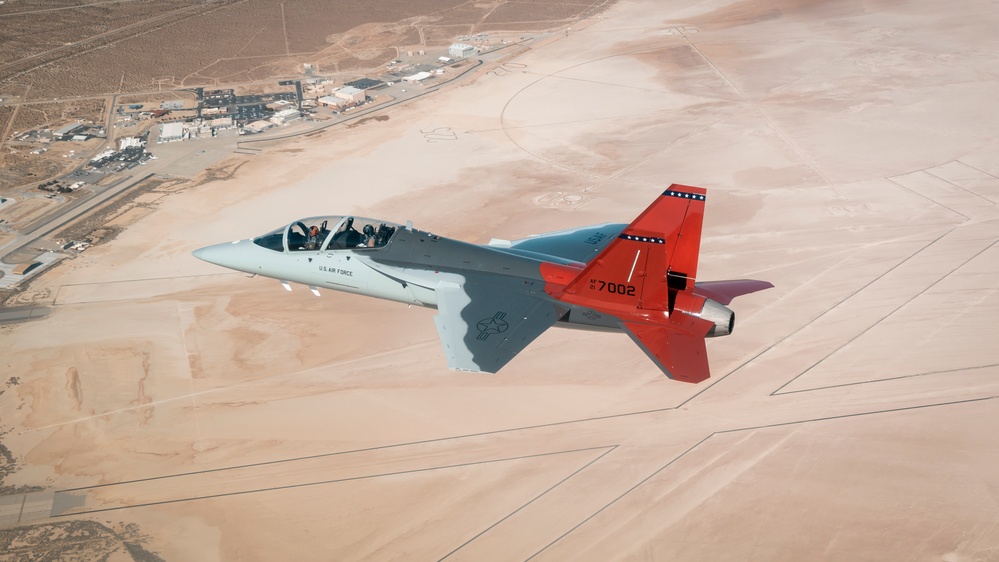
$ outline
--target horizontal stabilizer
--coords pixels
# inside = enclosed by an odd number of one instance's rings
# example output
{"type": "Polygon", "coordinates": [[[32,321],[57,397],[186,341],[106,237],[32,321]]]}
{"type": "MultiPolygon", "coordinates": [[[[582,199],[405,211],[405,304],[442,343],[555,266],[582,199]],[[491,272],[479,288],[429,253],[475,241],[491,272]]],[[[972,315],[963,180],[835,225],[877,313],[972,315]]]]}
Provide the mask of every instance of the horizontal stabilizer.
{"type": "Polygon", "coordinates": [[[701,319],[683,314],[682,329],[660,325],[633,323],[622,323],[621,326],[657,366],[671,379],[697,384],[707,379],[710,375],[704,336],[713,324],[701,319]]]}
{"type": "Polygon", "coordinates": [[[704,282],[697,282],[694,291],[695,294],[709,298],[723,305],[728,305],[734,298],[767,289],[773,288],[773,284],[766,281],[742,279],[738,280],[731,280],[704,282]]]}

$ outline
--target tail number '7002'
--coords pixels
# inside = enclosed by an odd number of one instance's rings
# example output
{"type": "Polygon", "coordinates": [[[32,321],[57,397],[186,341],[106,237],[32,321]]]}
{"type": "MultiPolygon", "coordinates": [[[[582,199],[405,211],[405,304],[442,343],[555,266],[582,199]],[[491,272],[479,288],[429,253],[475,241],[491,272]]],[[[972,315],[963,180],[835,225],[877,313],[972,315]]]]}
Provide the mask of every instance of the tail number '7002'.
{"type": "Polygon", "coordinates": [[[596,279],[591,279],[590,284],[591,290],[603,291],[611,293],[629,296],[634,296],[636,293],[636,286],[619,283],[608,282],[596,279]]]}

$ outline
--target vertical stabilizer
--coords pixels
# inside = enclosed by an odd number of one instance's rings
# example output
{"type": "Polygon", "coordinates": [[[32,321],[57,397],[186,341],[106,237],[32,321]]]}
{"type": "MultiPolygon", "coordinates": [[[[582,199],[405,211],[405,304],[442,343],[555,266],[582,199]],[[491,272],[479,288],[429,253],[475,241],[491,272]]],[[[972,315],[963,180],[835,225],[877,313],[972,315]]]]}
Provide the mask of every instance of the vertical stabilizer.
{"type": "Polygon", "coordinates": [[[615,308],[633,308],[662,311],[672,309],[671,293],[692,289],[695,281],[706,192],[703,188],[674,184],[640,215],[612,242],[571,282],[564,288],[571,301],[586,305],[602,304],[615,308]]]}

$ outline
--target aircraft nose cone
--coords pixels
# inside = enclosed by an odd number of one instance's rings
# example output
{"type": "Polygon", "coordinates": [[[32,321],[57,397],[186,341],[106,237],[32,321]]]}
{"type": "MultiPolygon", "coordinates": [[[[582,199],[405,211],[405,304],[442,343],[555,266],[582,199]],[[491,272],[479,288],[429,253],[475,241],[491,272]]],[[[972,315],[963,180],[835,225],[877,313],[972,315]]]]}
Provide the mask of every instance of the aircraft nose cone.
{"type": "Polygon", "coordinates": [[[197,249],[192,252],[192,255],[200,260],[219,265],[219,260],[220,254],[218,245],[214,245],[197,249]]]}
{"type": "Polygon", "coordinates": [[[212,245],[192,251],[192,255],[200,260],[224,267],[240,270],[244,270],[246,265],[243,246],[237,242],[212,245]]]}
{"type": "Polygon", "coordinates": [[[209,246],[204,248],[197,249],[192,252],[193,256],[204,261],[211,261],[207,258],[206,254],[208,254],[209,246]]]}

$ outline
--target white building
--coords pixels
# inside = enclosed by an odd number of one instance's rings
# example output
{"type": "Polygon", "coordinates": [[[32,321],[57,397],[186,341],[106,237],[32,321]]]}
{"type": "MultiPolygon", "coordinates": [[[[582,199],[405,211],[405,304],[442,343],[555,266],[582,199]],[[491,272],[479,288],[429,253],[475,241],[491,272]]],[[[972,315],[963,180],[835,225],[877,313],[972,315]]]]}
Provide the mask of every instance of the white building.
{"type": "Polygon", "coordinates": [[[420,82],[429,78],[433,75],[429,72],[423,71],[403,78],[401,79],[408,82],[415,83],[420,82]]]}
{"type": "Polygon", "coordinates": [[[183,140],[184,136],[184,124],[181,122],[175,122],[162,125],[160,134],[157,142],[170,142],[183,140]]]}
{"type": "Polygon", "coordinates": [[[270,121],[276,124],[281,124],[300,118],[301,114],[297,109],[287,109],[276,112],[270,119],[270,121]]]}
{"type": "Polygon", "coordinates": [[[448,50],[449,55],[454,58],[465,58],[472,55],[475,50],[473,46],[461,43],[455,43],[450,46],[448,50]]]}
{"type": "Polygon", "coordinates": [[[112,148],[108,148],[103,151],[90,159],[93,162],[109,157],[115,154],[115,152],[112,148]]]}
{"type": "Polygon", "coordinates": [[[339,107],[346,104],[347,100],[343,99],[333,96],[324,96],[317,100],[319,104],[328,107],[339,107]]]}
{"type": "Polygon", "coordinates": [[[76,121],[52,132],[54,138],[60,139],[71,136],[71,133],[82,125],[82,122],[76,121]]]}
{"type": "Polygon", "coordinates": [[[143,143],[141,139],[137,137],[127,137],[119,139],[119,150],[123,150],[130,147],[141,147],[143,143]]]}
{"type": "Polygon", "coordinates": [[[339,89],[334,92],[334,96],[341,99],[351,102],[363,102],[366,98],[366,91],[352,86],[346,86],[339,89]]]}

